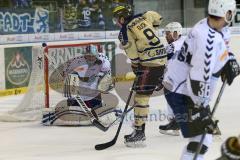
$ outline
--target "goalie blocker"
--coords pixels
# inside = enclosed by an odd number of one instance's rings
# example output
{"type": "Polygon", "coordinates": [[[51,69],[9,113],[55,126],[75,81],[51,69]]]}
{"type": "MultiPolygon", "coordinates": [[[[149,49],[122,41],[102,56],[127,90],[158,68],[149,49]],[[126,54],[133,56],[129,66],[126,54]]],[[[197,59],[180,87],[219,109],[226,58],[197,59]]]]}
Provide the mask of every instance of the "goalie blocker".
{"type": "Polygon", "coordinates": [[[115,120],[115,112],[114,114],[115,107],[103,105],[102,102],[101,93],[108,93],[114,86],[111,75],[110,63],[106,57],[101,54],[97,52],[96,46],[90,45],[86,47],[86,52],[83,56],[77,57],[68,61],[64,66],[63,70],[64,76],[64,91],[63,91],[65,99],[61,101],[54,107],[45,109],[43,112],[43,116],[42,123],[45,125],[91,125],[92,115],[94,115],[94,118],[100,121],[100,123],[107,125],[115,120]],[[81,102],[78,102],[80,98],[81,102]],[[88,111],[90,109],[91,113],[88,111]]]}

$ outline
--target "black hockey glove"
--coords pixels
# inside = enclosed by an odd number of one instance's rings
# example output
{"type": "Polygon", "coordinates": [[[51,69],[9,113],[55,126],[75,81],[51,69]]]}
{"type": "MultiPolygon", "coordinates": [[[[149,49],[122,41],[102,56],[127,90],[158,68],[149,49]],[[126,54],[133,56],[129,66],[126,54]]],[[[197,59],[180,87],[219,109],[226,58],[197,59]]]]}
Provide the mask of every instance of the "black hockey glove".
{"type": "Polygon", "coordinates": [[[189,115],[191,115],[193,124],[199,129],[203,131],[205,130],[207,133],[211,134],[215,133],[216,129],[217,129],[217,125],[219,121],[218,120],[214,120],[211,115],[210,107],[208,105],[207,107],[203,107],[197,108],[192,109],[192,113],[189,115]]]}
{"type": "Polygon", "coordinates": [[[186,102],[188,106],[188,109],[189,125],[194,136],[195,135],[205,132],[203,131],[205,131],[210,134],[212,134],[216,131],[218,120],[214,120],[211,115],[210,107],[209,105],[205,106],[201,106],[194,104],[190,97],[186,97],[186,102]]]}
{"type": "Polygon", "coordinates": [[[237,77],[240,73],[240,67],[236,59],[235,59],[233,54],[231,53],[229,53],[230,58],[231,56],[233,57],[228,60],[228,61],[223,68],[221,74],[221,78],[224,83],[225,79],[229,85],[231,85],[235,77],[237,77]]]}

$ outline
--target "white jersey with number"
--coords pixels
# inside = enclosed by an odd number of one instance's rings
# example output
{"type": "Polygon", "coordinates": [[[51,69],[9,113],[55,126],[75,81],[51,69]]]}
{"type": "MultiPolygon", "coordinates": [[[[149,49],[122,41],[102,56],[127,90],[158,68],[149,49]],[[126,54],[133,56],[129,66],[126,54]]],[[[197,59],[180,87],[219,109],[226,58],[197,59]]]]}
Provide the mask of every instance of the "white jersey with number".
{"type": "Polygon", "coordinates": [[[208,104],[215,87],[216,80],[222,68],[228,60],[228,54],[224,39],[223,33],[218,32],[212,28],[208,24],[207,19],[203,19],[193,27],[193,28],[187,36],[184,42],[180,52],[178,53],[167,67],[166,73],[164,77],[164,84],[166,88],[173,92],[187,95],[191,97],[195,104],[204,106],[208,104]]]}
{"type": "Polygon", "coordinates": [[[166,47],[166,51],[168,55],[171,54],[173,55],[171,59],[169,59],[168,62],[169,64],[171,60],[172,59],[176,58],[175,57],[181,49],[182,46],[185,39],[185,37],[181,36],[180,38],[170,44],[169,43],[166,47]]]}
{"type": "Polygon", "coordinates": [[[97,90],[100,77],[107,73],[111,73],[111,65],[107,57],[101,54],[99,54],[97,58],[98,63],[92,63],[87,61],[84,56],[75,57],[75,58],[68,61],[64,68],[65,74],[77,73],[79,78],[78,80],[80,89],[82,89],[85,91],[80,93],[84,93],[84,95],[81,95],[84,101],[93,99],[94,98],[99,94],[99,91],[97,90]]]}

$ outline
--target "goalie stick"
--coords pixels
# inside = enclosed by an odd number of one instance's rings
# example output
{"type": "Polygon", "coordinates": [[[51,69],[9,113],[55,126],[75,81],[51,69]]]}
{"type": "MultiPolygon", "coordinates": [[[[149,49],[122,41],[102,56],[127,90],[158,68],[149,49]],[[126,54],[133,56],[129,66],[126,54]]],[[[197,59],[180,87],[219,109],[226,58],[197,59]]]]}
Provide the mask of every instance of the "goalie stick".
{"type": "MultiPolygon", "coordinates": [[[[90,119],[90,120],[94,126],[103,131],[105,131],[106,127],[100,122],[98,121],[98,117],[96,116],[97,114],[93,111],[90,110],[86,105],[80,96],[81,95],[77,95],[77,96],[72,97],[77,101],[79,105],[85,112],[90,119]]],[[[44,50],[44,56],[49,60],[50,60],[53,65],[55,65],[53,60],[48,55],[46,52],[47,44],[45,42],[44,44],[43,42],[42,47],[46,47],[44,50]]],[[[61,76],[64,76],[58,71],[57,73],[61,76]]],[[[53,67],[52,65],[49,66],[53,67]]]]}
{"type": "Polygon", "coordinates": [[[117,140],[122,126],[124,119],[125,116],[127,112],[128,106],[130,102],[133,92],[134,91],[133,88],[135,88],[136,80],[136,78],[134,81],[130,92],[125,106],[124,111],[122,115],[122,118],[119,125],[116,133],[114,137],[111,141],[104,143],[95,145],[95,149],[98,150],[103,150],[112,146],[116,143],[117,140]]]}
{"type": "MultiPolygon", "coordinates": [[[[82,109],[90,119],[91,122],[94,126],[103,131],[106,131],[106,127],[98,120],[98,116],[97,115],[93,109],[92,110],[88,108],[86,104],[81,97],[79,93],[75,96],[73,96],[73,97],[77,102],[82,109]]],[[[71,94],[70,89],[71,88],[67,86],[70,86],[70,77],[69,75],[66,79],[65,83],[68,84],[64,87],[66,91],[63,92],[65,93],[67,97],[72,97],[71,94]]]]}
{"type": "MultiPolygon", "coordinates": [[[[216,100],[212,111],[211,114],[211,116],[212,118],[216,110],[222,96],[224,90],[227,83],[227,81],[225,80],[222,85],[216,100]]],[[[207,133],[207,131],[205,130],[203,135],[202,136],[198,146],[197,151],[194,156],[193,160],[197,160],[197,158],[199,154],[203,144],[203,142],[207,133]]]]}

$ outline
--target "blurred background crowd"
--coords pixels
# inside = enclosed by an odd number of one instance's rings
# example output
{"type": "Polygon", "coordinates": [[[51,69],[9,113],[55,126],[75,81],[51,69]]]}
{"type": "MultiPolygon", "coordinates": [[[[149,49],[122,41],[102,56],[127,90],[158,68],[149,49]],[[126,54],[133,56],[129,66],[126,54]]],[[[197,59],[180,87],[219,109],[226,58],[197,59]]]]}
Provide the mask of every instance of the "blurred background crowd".
{"type": "MultiPolygon", "coordinates": [[[[149,10],[154,10],[160,13],[164,17],[163,26],[169,22],[174,21],[178,21],[185,27],[191,27],[199,20],[206,16],[208,0],[135,0],[64,0],[0,0],[0,34],[10,34],[33,33],[39,33],[79,31],[89,31],[116,30],[117,28],[112,21],[112,8],[117,4],[124,4],[133,5],[136,14],[149,10]]],[[[240,25],[240,0],[237,0],[238,6],[238,11],[233,25],[240,25]]]]}

